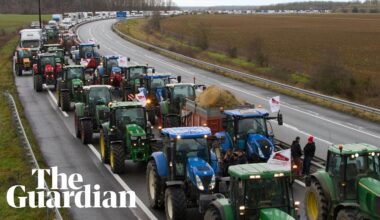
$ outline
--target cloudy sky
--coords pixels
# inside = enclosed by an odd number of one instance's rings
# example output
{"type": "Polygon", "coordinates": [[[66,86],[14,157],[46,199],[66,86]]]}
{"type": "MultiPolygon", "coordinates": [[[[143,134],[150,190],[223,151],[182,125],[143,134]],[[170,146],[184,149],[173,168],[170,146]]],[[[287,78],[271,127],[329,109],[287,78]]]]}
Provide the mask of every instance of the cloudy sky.
{"type": "MultiPolygon", "coordinates": [[[[179,6],[205,6],[226,5],[265,5],[281,3],[292,2],[297,2],[297,0],[176,0],[172,0],[179,6]]],[[[347,0],[334,0],[337,1],[349,1],[347,0]]],[[[298,0],[299,1],[308,1],[306,0],[298,0]]],[[[326,1],[330,1],[328,0],[323,0],[326,1]]]]}

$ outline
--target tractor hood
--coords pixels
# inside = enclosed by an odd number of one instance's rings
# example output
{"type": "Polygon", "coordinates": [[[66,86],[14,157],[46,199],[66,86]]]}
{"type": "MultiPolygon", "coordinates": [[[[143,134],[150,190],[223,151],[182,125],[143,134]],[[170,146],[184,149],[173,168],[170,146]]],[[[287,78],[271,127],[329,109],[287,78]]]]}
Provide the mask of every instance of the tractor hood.
{"type": "Polygon", "coordinates": [[[190,179],[192,183],[198,190],[207,192],[213,189],[215,184],[215,178],[214,171],[210,165],[204,160],[198,157],[193,156],[195,157],[191,157],[187,158],[187,175],[188,179],[190,179]]]}
{"type": "Polygon", "coordinates": [[[247,145],[248,151],[250,156],[254,155],[261,159],[261,160],[266,161],[270,158],[271,155],[274,150],[274,146],[272,142],[269,139],[262,135],[258,134],[248,134],[247,141],[247,145]]]}
{"type": "Polygon", "coordinates": [[[285,212],[281,210],[274,208],[266,208],[260,210],[260,215],[259,219],[264,220],[294,220],[294,218],[285,212]]]}
{"type": "Polygon", "coordinates": [[[358,189],[358,193],[360,208],[364,211],[369,214],[374,218],[372,219],[379,219],[380,217],[380,181],[376,179],[369,177],[364,177],[366,178],[362,178],[359,180],[358,189]]]}
{"type": "Polygon", "coordinates": [[[136,124],[130,124],[126,125],[126,131],[130,137],[145,137],[146,135],[146,133],[144,129],[140,126],[136,124]]]}

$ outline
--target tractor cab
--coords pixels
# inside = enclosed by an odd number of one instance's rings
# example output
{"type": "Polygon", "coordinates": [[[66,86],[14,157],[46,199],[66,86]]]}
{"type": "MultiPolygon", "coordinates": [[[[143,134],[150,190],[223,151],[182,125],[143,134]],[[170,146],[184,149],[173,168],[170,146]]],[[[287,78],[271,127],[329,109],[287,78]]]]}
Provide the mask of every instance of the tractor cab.
{"type": "Polygon", "coordinates": [[[298,208],[299,202],[294,202],[292,187],[290,183],[291,179],[291,175],[290,171],[282,167],[274,167],[266,163],[257,163],[255,164],[246,164],[230,166],[228,170],[230,177],[230,182],[228,198],[220,198],[212,202],[205,214],[205,219],[211,216],[215,216],[212,219],[272,219],[285,220],[296,219],[298,216],[298,208]]]}
{"type": "Polygon", "coordinates": [[[19,48],[16,50],[15,65],[15,69],[16,73],[20,76],[22,75],[23,71],[28,71],[30,70],[32,66],[31,61],[32,63],[32,53],[30,49],[26,48],[19,48]]]}
{"type": "Polygon", "coordinates": [[[61,45],[59,44],[44,44],[43,46],[42,44],[41,51],[44,52],[48,52],[50,48],[60,48],[61,50],[61,45]]]}
{"type": "Polygon", "coordinates": [[[276,117],[270,117],[269,112],[265,109],[261,107],[257,108],[248,107],[246,108],[227,110],[221,110],[224,116],[222,124],[224,131],[215,133],[218,138],[224,138],[222,145],[222,153],[224,154],[228,151],[241,151],[245,152],[246,159],[250,162],[266,162],[269,158],[274,150],[274,139],[269,120],[273,119],[277,119],[279,125],[282,125],[282,115],[280,114],[276,117]]]}
{"type": "Polygon", "coordinates": [[[64,50],[60,48],[56,47],[49,47],[48,49],[48,53],[51,53],[56,55],[56,62],[58,63],[67,65],[68,64],[66,60],[65,62],[64,51],[64,50]]]}
{"type": "MultiPolygon", "coordinates": [[[[111,108],[111,117],[110,126],[114,126],[121,131],[125,131],[124,132],[133,126],[137,127],[138,126],[142,130],[141,134],[145,135],[145,131],[147,127],[147,123],[145,113],[146,115],[145,109],[141,104],[140,102],[135,101],[133,102],[120,102],[112,103],[110,104],[111,108]]],[[[129,134],[133,134],[132,129],[129,134]]],[[[135,138],[134,135],[133,138],[135,138]]]]}
{"type": "MultiPolygon", "coordinates": [[[[34,64],[33,69],[33,71],[36,73],[49,74],[54,74],[54,69],[56,66],[57,61],[55,55],[56,54],[48,53],[38,54],[37,64],[34,64]]],[[[58,66],[60,66],[59,64],[58,66]]]]}
{"type": "Polygon", "coordinates": [[[106,85],[92,85],[90,86],[84,86],[83,88],[84,94],[83,92],[84,97],[83,98],[84,102],[88,108],[88,115],[92,117],[93,118],[93,122],[92,124],[97,128],[108,119],[109,115],[109,111],[108,104],[112,101],[111,94],[112,86],[106,85]]]}
{"type": "MultiPolygon", "coordinates": [[[[119,87],[123,77],[123,72],[125,67],[127,66],[120,66],[120,59],[124,57],[117,55],[111,55],[109,56],[102,56],[100,64],[97,68],[97,72],[98,78],[101,84],[108,84],[112,85],[116,87],[119,87]]],[[[127,62],[131,59],[127,58],[126,60],[127,62]]]]}
{"type": "Polygon", "coordinates": [[[329,147],[327,156],[326,167],[310,175],[305,182],[307,187],[305,194],[305,213],[308,219],[316,220],[321,219],[380,219],[380,211],[379,207],[380,195],[380,147],[362,143],[356,143],[354,144],[343,144],[333,145],[329,147]],[[351,218],[346,217],[351,215],[351,218]]]}
{"type": "Polygon", "coordinates": [[[70,91],[74,92],[72,93],[77,93],[81,91],[85,81],[85,76],[84,69],[82,66],[76,65],[68,65],[70,66],[66,66],[63,68],[63,72],[61,82],[62,86],[64,83],[64,87],[70,91]]]}
{"type": "Polygon", "coordinates": [[[86,59],[95,58],[96,56],[95,47],[96,47],[95,43],[83,43],[79,45],[79,58],[82,59],[86,59]]]}

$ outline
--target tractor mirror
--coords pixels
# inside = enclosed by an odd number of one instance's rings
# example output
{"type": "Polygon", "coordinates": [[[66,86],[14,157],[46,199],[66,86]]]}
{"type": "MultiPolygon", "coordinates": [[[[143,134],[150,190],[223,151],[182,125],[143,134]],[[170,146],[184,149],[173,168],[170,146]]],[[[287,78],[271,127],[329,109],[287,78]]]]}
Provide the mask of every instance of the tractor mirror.
{"type": "Polygon", "coordinates": [[[181,81],[181,76],[177,76],[177,82],[180,83],[181,81]]]}
{"type": "Polygon", "coordinates": [[[283,125],[283,117],[281,113],[278,113],[277,122],[278,120],[278,125],[281,125],[279,126],[283,125]]]}
{"type": "Polygon", "coordinates": [[[155,73],[155,68],[153,68],[152,71],[152,73],[155,73]]]}
{"type": "Polygon", "coordinates": [[[98,43],[97,48],[100,49],[100,45],[98,43]]]}
{"type": "Polygon", "coordinates": [[[132,60],[128,57],[127,60],[129,62],[132,60]]]}

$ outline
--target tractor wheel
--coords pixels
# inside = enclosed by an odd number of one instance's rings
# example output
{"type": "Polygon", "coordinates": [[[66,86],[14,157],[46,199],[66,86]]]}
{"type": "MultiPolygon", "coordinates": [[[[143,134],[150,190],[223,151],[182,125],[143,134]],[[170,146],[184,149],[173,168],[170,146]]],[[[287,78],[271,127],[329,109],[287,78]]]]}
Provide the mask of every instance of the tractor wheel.
{"type": "Polygon", "coordinates": [[[81,123],[81,139],[83,144],[90,144],[92,141],[93,132],[93,128],[92,121],[88,120],[82,120],[81,123]]]}
{"type": "Polygon", "coordinates": [[[328,201],[327,201],[320,184],[318,181],[312,180],[310,187],[307,188],[305,194],[305,213],[308,220],[322,220],[327,219],[328,211],[328,201]]]}
{"type": "Polygon", "coordinates": [[[147,166],[146,178],[148,183],[147,185],[147,189],[150,206],[151,207],[155,209],[157,208],[161,208],[163,206],[164,198],[163,192],[161,189],[160,177],[158,175],[157,168],[156,164],[154,160],[150,160],[147,166]]]}
{"type": "Polygon", "coordinates": [[[335,219],[340,220],[357,220],[356,211],[357,210],[349,209],[341,209],[338,213],[337,218],[335,219]]]}
{"type": "Polygon", "coordinates": [[[185,219],[186,214],[185,214],[187,206],[186,203],[186,197],[184,191],[179,187],[170,187],[165,190],[165,208],[166,218],[170,220],[180,220],[185,219]]]}
{"type": "Polygon", "coordinates": [[[120,174],[124,172],[125,170],[125,153],[122,144],[118,143],[114,144],[111,144],[110,158],[110,162],[111,170],[115,173],[120,174]]]}
{"type": "Polygon", "coordinates": [[[22,76],[22,74],[23,72],[21,67],[19,66],[21,65],[16,65],[16,68],[18,76],[22,76]]]}
{"type": "Polygon", "coordinates": [[[100,147],[101,159],[103,163],[108,164],[110,163],[109,147],[108,136],[107,132],[102,129],[101,128],[99,142],[100,147]]]}
{"type": "Polygon", "coordinates": [[[42,87],[43,84],[42,80],[42,76],[40,75],[34,75],[35,89],[37,92],[41,92],[43,88],[42,87]]]}
{"type": "Polygon", "coordinates": [[[80,138],[81,136],[81,132],[80,128],[81,128],[79,119],[76,113],[75,113],[74,117],[75,125],[75,133],[77,138],[80,138]]]}
{"type": "Polygon", "coordinates": [[[220,213],[218,209],[213,206],[211,206],[211,207],[207,209],[204,217],[204,220],[222,220],[221,214],[220,213]]]}
{"type": "Polygon", "coordinates": [[[154,110],[150,110],[152,111],[148,111],[148,119],[150,122],[152,126],[153,124],[153,127],[156,123],[155,114],[154,110]]]}
{"type": "Polygon", "coordinates": [[[68,91],[61,91],[60,94],[60,98],[59,98],[61,103],[60,104],[62,111],[69,111],[70,109],[71,102],[70,97],[70,95],[68,91]]]}

